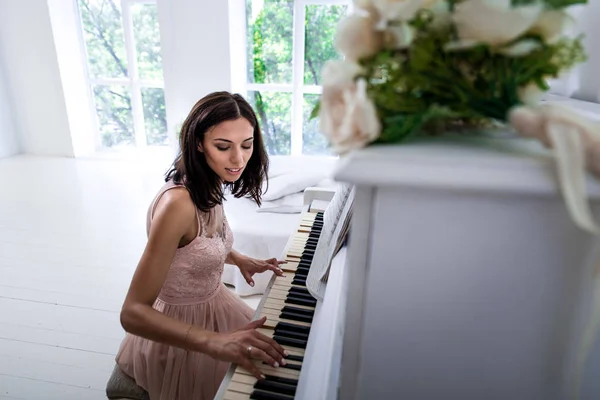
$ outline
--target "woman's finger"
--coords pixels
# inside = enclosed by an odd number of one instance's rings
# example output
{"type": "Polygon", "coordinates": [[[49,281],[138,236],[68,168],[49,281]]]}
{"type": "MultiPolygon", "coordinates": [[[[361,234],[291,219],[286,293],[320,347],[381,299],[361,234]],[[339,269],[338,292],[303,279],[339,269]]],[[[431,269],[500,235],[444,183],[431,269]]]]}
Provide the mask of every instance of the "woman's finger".
{"type": "Polygon", "coordinates": [[[239,362],[238,365],[239,365],[245,369],[253,375],[258,379],[265,379],[265,377],[261,372],[252,362],[249,358],[243,356],[239,362]]]}
{"type": "Polygon", "coordinates": [[[279,355],[284,357],[288,355],[287,351],[279,344],[273,339],[257,331],[254,331],[256,335],[256,338],[264,342],[268,345],[276,350],[279,355]]]}
{"type": "Polygon", "coordinates": [[[267,268],[267,270],[271,270],[272,271],[277,275],[282,276],[283,274],[283,273],[282,269],[277,266],[269,265],[267,268]]]}
{"type": "Polygon", "coordinates": [[[251,342],[254,344],[251,348],[251,352],[249,354],[250,358],[255,359],[259,359],[276,368],[280,365],[285,365],[282,361],[283,359],[274,349],[270,349],[265,343],[257,339],[256,339],[251,342]]]}

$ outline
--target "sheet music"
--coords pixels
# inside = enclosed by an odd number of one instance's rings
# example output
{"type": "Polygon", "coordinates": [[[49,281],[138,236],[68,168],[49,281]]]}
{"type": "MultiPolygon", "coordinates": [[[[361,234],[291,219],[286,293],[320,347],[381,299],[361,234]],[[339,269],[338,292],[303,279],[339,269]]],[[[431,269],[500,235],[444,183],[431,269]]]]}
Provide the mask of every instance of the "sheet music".
{"type": "Polygon", "coordinates": [[[311,267],[308,274],[306,284],[307,288],[311,295],[319,301],[323,300],[325,292],[326,283],[329,272],[331,261],[340,249],[343,242],[348,231],[349,218],[353,202],[354,194],[354,189],[352,185],[339,184],[335,194],[325,211],[323,217],[323,228],[320,239],[316,248],[311,267]]]}

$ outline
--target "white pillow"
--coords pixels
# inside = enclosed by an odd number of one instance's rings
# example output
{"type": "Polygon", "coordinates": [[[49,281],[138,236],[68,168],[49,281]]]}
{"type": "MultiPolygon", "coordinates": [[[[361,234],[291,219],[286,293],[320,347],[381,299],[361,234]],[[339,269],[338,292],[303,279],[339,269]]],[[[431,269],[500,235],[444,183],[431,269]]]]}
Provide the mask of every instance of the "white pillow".
{"type": "Polygon", "coordinates": [[[308,187],[314,186],[325,178],[325,174],[318,173],[295,172],[279,175],[269,179],[267,192],[261,197],[265,202],[276,200],[288,195],[304,191],[308,187]]]}
{"type": "Polygon", "coordinates": [[[271,213],[290,214],[301,213],[304,199],[304,194],[301,192],[288,195],[276,200],[272,201],[263,202],[259,208],[257,208],[256,212],[261,213],[269,212],[271,213]]]}

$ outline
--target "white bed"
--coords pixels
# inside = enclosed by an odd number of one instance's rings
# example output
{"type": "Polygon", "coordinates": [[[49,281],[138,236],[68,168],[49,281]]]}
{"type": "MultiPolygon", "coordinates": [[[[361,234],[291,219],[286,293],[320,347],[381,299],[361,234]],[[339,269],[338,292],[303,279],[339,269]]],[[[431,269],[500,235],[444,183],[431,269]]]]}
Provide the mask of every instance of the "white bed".
{"type": "MultiPolygon", "coordinates": [[[[226,196],[227,200],[224,205],[226,215],[234,235],[234,249],[241,253],[255,258],[266,259],[273,257],[281,257],[285,244],[297,226],[303,201],[303,191],[309,187],[333,187],[334,183],[329,178],[337,159],[332,157],[306,157],[276,156],[270,158],[269,187],[263,198],[265,200],[260,210],[252,200],[244,198],[237,199],[230,195],[226,196]]],[[[237,294],[243,296],[263,293],[273,273],[269,272],[253,276],[256,285],[252,288],[246,282],[236,266],[226,264],[223,277],[224,283],[234,286],[237,294]]]]}

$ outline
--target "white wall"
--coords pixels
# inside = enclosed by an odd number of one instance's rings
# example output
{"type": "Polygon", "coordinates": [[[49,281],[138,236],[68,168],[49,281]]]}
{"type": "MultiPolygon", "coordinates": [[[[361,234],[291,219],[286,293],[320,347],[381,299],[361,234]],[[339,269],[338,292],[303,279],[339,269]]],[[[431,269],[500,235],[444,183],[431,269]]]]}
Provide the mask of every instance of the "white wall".
{"type": "Polygon", "coordinates": [[[85,54],[77,32],[80,26],[79,15],[76,2],[71,0],[47,0],[61,82],[63,92],[74,156],[80,156],[90,154],[95,151],[95,112],[91,103],[91,90],[87,82],[85,70],[85,54]]]}
{"type": "Polygon", "coordinates": [[[585,5],[572,6],[570,14],[574,17],[576,22],[573,26],[573,35],[584,34],[583,42],[588,58],[586,62],[578,66],[571,71],[552,83],[551,93],[596,103],[600,102],[600,74],[598,74],[600,67],[600,24],[597,23],[600,19],[600,1],[594,0],[585,5]]]}
{"type": "Polygon", "coordinates": [[[47,0],[30,0],[24,1],[0,0],[0,55],[3,60],[14,106],[15,123],[20,134],[22,149],[26,153],[46,155],[74,156],[64,98],[48,9],[47,0]]]}
{"type": "Polygon", "coordinates": [[[20,145],[18,136],[14,122],[14,108],[11,103],[11,99],[9,93],[8,83],[5,76],[3,64],[3,61],[0,57],[0,158],[2,158],[19,153],[20,151],[20,145]]]}

